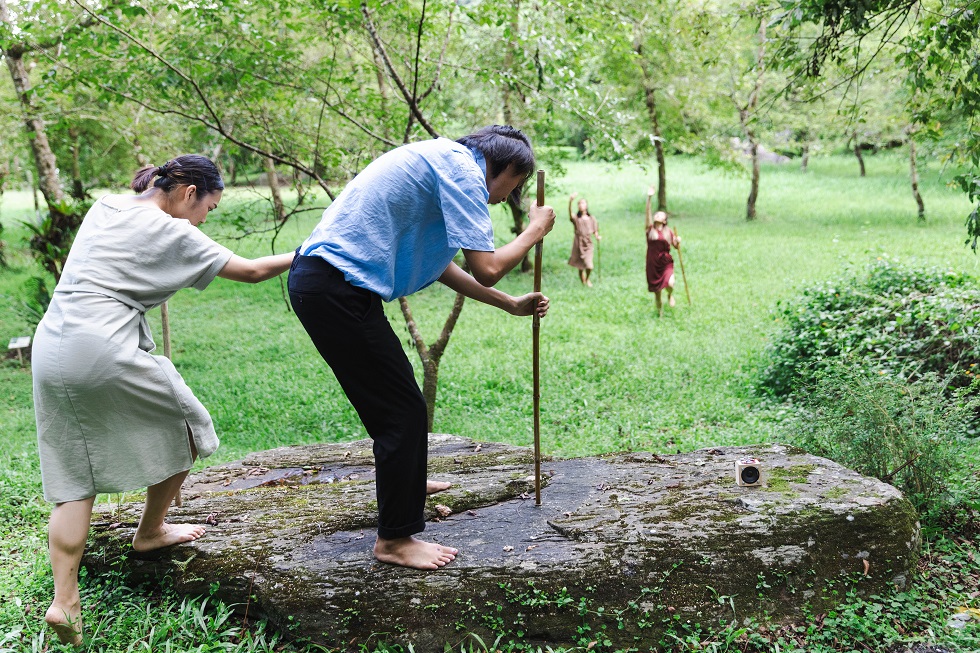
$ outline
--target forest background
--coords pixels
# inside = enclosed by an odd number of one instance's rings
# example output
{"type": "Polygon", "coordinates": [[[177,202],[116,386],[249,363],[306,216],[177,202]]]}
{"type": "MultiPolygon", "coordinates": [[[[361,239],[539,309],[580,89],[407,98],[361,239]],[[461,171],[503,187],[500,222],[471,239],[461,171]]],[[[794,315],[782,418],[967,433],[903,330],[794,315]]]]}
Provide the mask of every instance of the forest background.
{"type": "MultiPolygon", "coordinates": [[[[977,609],[977,472],[955,462],[976,459],[972,367],[978,363],[975,255],[978,191],[977,3],[899,2],[471,2],[72,2],[0,0],[0,48],[10,76],[0,79],[0,256],[1,338],[29,334],[43,311],[82,215],[99,192],[124,187],[135,168],[185,152],[203,152],[218,162],[231,189],[209,233],[247,256],[293,249],[347,180],[377,155],[406,141],[461,135],[487,123],[514,124],[528,133],[549,176],[549,199],[562,219],[567,192],[587,195],[605,233],[595,293],[587,294],[564,264],[567,225],[560,225],[546,249],[545,284],[558,309],[546,322],[545,378],[561,379],[546,397],[545,449],[564,456],[630,449],[666,451],[785,438],[900,485],[918,504],[930,537],[922,579],[913,593],[856,605],[826,642],[807,630],[771,632],[728,623],[678,628],[676,646],[804,644],[810,651],[872,641],[877,649],[902,639],[943,631],[957,608],[977,609]],[[695,304],[655,321],[641,278],[643,202],[647,185],[684,235],[695,304]],[[822,409],[841,400],[833,388],[889,406],[902,437],[873,421],[838,423],[822,409]],[[841,308],[839,296],[877,298],[855,334],[856,304],[841,308]],[[835,360],[870,363],[871,378],[848,376],[835,360]],[[870,628],[863,612],[883,605],[895,614],[870,628]],[[857,452],[841,436],[857,429],[869,436],[857,452]],[[897,330],[923,346],[909,351],[889,339],[897,330]],[[907,407],[924,396],[937,410],[925,416],[907,407]],[[892,453],[885,461],[859,454],[883,449],[892,453]]],[[[363,437],[361,427],[321,362],[306,351],[275,283],[246,291],[219,283],[203,295],[180,294],[174,301],[174,357],[225,433],[221,460],[284,444],[363,437]]],[[[388,308],[416,362],[435,430],[523,444],[529,409],[524,326],[435,288],[388,308]]],[[[39,496],[28,371],[12,351],[0,373],[10,394],[0,487],[4,492],[3,563],[11,572],[0,586],[0,650],[47,646],[35,613],[50,587],[43,545],[44,506],[39,496]]],[[[276,638],[252,623],[227,631],[227,608],[180,602],[160,588],[119,588],[109,579],[90,579],[88,601],[104,605],[100,647],[123,651],[148,637],[143,625],[172,622],[171,634],[203,618],[203,637],[224,648],[276,638]],[[137,613],[112,611],[129,590],[137,613]],[[142,622],[136,606],[149,597],[153,619],[142,622]]],[[[527,205],[516,203],[494,214],[498,244],[523,227],[527,205]]],[[[955,646],[976,643],[976,627],[949,635],[955,646]]],[[[503,283],[513,293],[529,284],[528,275],[513,273],[503,283]]]]}

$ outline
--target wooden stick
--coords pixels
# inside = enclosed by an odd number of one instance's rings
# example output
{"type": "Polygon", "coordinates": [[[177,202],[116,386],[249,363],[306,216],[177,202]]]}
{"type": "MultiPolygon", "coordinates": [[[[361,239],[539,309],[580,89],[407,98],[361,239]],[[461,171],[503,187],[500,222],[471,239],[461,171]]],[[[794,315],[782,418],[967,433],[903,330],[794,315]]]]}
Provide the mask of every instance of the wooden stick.
{"type": "Polygon", "coordinates": [[[164,355],[167,359],[172,359],[171,352],[171,337],[168,302],[165,302],[160,306],[161,310],[161,316],[162,332],[164,355]]]}
{"type": "MultiPolygon", "coordinates": [[[[690,306],[692,304],[687,280],[685,271],[680,246],[675,249],[677,250],[678,258],[682,274],[682,278],[684,283],[686,296],[690,306]]],[[[674,235],[679,238],[679,235],[675,227],[674,230],[674,235]]]]}
{"type": "MultiPolygon", "coordinates": [[[[168,359],[172,359],[171,336],[168,302],[164,302],[161,306],[161,319],[164,356],[168,359]]],[[[182,507],[182,497],[181,490],[179,487],[174,499],[174,503],[176,507],[182,507]]]]}
{"type": "Polygon", "coordinates": [[[599,238],[598,234],[596,234],[596,277],[597,281],[601,279],[601,241],[599,238]]]}
{"type": "MultiPolygon", "coordinates": [[[[540,443],[540,318],[535,310],[532,319],[533,345],[533,428],[534,450],[535,486],[535,506],[541,506],[541,481],[540,464],[541,460],[540,443]]],[[[543,255],[543,239],[537,242],[535,246],[535,254],[533,292],[541,292],[542,263],[543,255]]],[[[545,170],[537,170],[537,206],[543,206],[545,202],[545,170]]]]}

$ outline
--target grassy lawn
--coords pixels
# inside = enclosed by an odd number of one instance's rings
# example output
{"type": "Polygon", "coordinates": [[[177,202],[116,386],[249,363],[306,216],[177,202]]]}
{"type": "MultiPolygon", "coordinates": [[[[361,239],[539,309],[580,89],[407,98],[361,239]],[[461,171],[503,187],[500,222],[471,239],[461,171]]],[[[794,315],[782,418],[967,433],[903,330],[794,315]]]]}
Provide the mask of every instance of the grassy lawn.
{"type": "MultiPolygon", "coordinates": [[[[921,184],[929,219],[918,224],[907,180],[907,162],[895,154],[868,158],[868,177],[858,178],[856,162],[850,156],[813,159],[805,175],[794,165],[764,168],[756,222],[743,220],[749,179],[708,169],[694,159],[673,158],[667,161],[671,223],[684,239],[684,260],[693,306],[687,306],[678,267],[677,306],[658,319],[645,283],[644,201],[653,170],[569,161],[565,178],[549,180],[547,199],[558,211],[558,225],[545,241],[543,286],[554,307],[542,324],[542,448],[547,455],[574,456],[633,449],[670,453],[708,447],[783,439],[778,410],[760,407],[753,385],[767,339],[778,326],[773,310],[810,282],[834,278],[880,257],[951,267],[980,277],[980,259],[963,245],[968,204],[958,191],[948,188],[938,166],[926,166],[921,184]],[[587,199],[603,233],[595,288],[582,288],[575,270],[566,265],[573,233],[565,210],[572,191],[587,199]]],[[[252,451],[291,444],[349,440],[364,437],[364,431],[333,377],[286,306],[277,280],[251,287],[219,279],[206,292],[182,291],[170,302],[175,365],[212,414],[223,445],[207,464],[237,459],[252,451]]],[[[44,525],[49,508],[40,497],[29,370],[9,358],[0,368],[2,402],[0,452],[0,652],[44,647],[39,626],[52,587],[44,547],[44,525]]],[[[484,440],[528,445],[531,440],[531,322],[468,301],[442,364],[434,430],[484,440]]],[[[24,250],[25,228],[18,223],[34,213],[28,193],[7,192],[0,203],[11,268],[0,272],[0,341],[32,332],[20,308],[25,281],[37,272],[24,250]]],[[[86,600],[91,626],[122,629],[109,605],[128,605],[134,622],[149,609],[161,621],[186,619],[179,601],[154,595],[119,586],[113,579],[88,579],[86,600]]],[[[437,284],[410,299],[426,339],[435,339],[452,303],[452,293],[437,284]]],[[[231,231],[226,222],[254,200],[250,192],[230,191],[204,229],[223,240],[231,231]]],[[[286,226],[277,239],[278,252],[295,248],[309,233],[319,216],[314,211],[286,226]]],[[[269,254],[268,237],[224,242],[241,255],[269,254]]],[[[512,273],[497,286],[513,295],[530,291],[531,275],[512,273]]],[[[418,360],[395,302],[386,309],[414,364],[418,360]]],[[[498,244],[509,240],[509,211],[493,208],[498,244]]],[[[114,645],[123,651],[140,636],[119,634],[114,645]]],[[[924,570],[924,577],[945,578],[941,566],[924,570]]],[[[152,312],[151,325],[159,336],[159,311],[152,312]]],[[[977,553],[974,541],[962,555],[977,553]]]]}

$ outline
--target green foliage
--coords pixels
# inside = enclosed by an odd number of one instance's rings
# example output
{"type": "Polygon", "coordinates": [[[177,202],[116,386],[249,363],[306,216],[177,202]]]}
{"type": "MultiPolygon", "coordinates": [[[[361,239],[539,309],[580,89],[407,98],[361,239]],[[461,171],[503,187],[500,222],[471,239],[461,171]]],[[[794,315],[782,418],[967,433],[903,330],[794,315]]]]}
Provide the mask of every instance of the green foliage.
{"type": "Polygon", "coordinates": [[[928,374],[911,383],[869,369],[846,359],[835,361],[817,373],[815,381],[806,387],[795,425],[796,441],[810,452],[832,459],[863,474],[880,479],[898,487],[919,510],[937,507],[946,496],[950,480],[962,477],[962,438],[971,428],[970,423],[980,405],[980,399],[963,396],[946,398],[947,387],[932,374],[928,374]]]}
{"type": "Polygon", "coordinates": [[[760,387],[778,396],[786,396],[803,391],[823,369],[842,357],[850,364],[897,378],[913,380],[928,372],[951,378],[951,387],[962,387],[970,383],[980,362],[980,292],[965,274],[937,267],[913,268],[882,257],[869,266],[866,274],[816,284],[804,290],[802,300],[777,305],[776,319],[780,324],[780,330],[767,350],[769,363],[760,376],[760,387]]]}
{"type": "Polygon", "coordinates": [[[974,205],[966,220],[967,242],[975,252],[980,234],[980,224],[978,184],[980,180],[980,93],[977,89],[980,81],[977,53],[980,48],[980,14],[976,2],[937,0],[921,12],[919,3],[908,0],[788,0],[780,3],[782,10],[774,21],[781,28],[778,43],[782,65],[801,78],[813,78],[838,73],[851,85],[860,85],[866,75],[872,76],[891,59],[897,61],[903,78],[911,124],[924,127],[923,135],[944,148],[946,158],[969,167],[954,179],[974,205]]]}
{"type": "Polygon", "coordinates": [[[60,278],[62,269],[77,231],[92,202],[65,200],[62,204],[49,206],[49,212],[39,226],[28,222],[21,223],[34,234],[30,240],[31,252],[43,269],[52,274],[56,280],[60,278]]]}
{"type": "Polygon", "coordinates": [[[33,328],[37,326],[45,313],[51,300],[51,294],[45,277],[35,276],[24,282],[25,295],[19,307],[19,311],[24,318],[27,324],[33,328]]]}

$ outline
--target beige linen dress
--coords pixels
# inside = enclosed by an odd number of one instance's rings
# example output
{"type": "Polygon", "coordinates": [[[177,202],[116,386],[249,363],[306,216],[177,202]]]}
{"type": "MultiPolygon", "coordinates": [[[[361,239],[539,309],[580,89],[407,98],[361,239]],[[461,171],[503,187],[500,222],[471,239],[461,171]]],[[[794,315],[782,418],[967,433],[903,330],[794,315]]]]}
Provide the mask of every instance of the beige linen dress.
{"type": "Polygon", "coordinates": [[[573,220],[575,233],[568,265],[580,270],[592,270],[594,247],[592,236],[597,229],[596,219],[588,213],[580,216],[575,216],[573,220]]]}
{"type": "Polygon", "coordinates": [[[109,195],[96,202],[85,217],[74,242],[49,307],[37,329],[32,352],[33,385],[43,489],[46,500],[58,503],[88,498],[98,493],[121,492],[153,485],[191,467],[192,457],[187,434],[189,428],[200,456],[207,457],[219,446],[210,416],[167,358],[150,354],[154,346],[144,314],[187,286],[203,290],[228,262],[233,252],[210,239],[187,220],[177,219],[156,208],[144,206],[125,208],[132,199],[109,195]]]}

